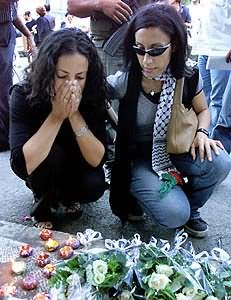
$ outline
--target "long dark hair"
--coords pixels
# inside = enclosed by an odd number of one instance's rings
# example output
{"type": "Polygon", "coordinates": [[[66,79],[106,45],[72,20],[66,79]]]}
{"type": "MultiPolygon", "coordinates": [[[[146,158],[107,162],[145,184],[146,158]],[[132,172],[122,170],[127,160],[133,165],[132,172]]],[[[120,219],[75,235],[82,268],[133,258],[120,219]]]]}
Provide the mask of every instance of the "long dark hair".
{"type": "Polygon", "coordinates": [[[160,4],[154,3],[156,4],[150,4],[143,7],[135,14],[131,21],[126,35],[124,44],[125,50],[125,59],[127,67],[130,66],[133,71],[139,69],[140,71],[140,66],[136,55],[134,52],[132,47],[135,43],[135,34],[140,28],[156,27],[162,30],[166,34],[170,37],[173,52],[172,52],[169,66],[172,74],[176,79],[178,79],[185,75],[186,67],[187,45],[187,34],[184,23],[175,8],[171,7],[170,5],[160,4]]]}
{"type": "Polygon", "coordinates": [[[106,80],[102,64],[94,45],[88,36],[83,32],[75,28],[65,28],[50,34],[43,42],[40,47],[37,55],[35,59],[26,71],[26,86],[29,102],[31,106],[38,104],[41,106],[50,106],[51,102],[51,92],[53,88],[53,83],[55,72],[57,62],[60,56],[79,53],[85,56],[89,62],[86,82],[80,107],[84,107],[96,109],[104,108],[104,102],[107,95],[106,88],[106,80]]]}

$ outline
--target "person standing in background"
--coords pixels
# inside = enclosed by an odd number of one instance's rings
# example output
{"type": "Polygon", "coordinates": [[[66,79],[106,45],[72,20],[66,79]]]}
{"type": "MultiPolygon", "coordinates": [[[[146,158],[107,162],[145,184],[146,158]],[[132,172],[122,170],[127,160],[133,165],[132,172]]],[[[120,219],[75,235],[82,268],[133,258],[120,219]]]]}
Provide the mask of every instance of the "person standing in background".
{"type": "Polygon", "coordinates": [[[190,12],[188,7],[182,4],[181,5],[181,0],[169,0],[169,2],[168,4],[174,7],[178,12],[181,16],[184,22],[187,27],[191,27],[191,21],[192,23],[190,12]]]}
{"type": "MultiPolygon", "coordinates": [[[[31,17],[31,12],[29,11],[25,11],[24,15],[23,16],[25,21],[25,25],[34,37],[33,27],[36,26],[36,20],[31,17]]],[[[25,36],[23,36],[24,55],[28,57],[28,61],[30,62],[30,56],[28,56],[28,45],[27,40],[25,36]]]]}
{"type": "MultiPolygon", "coordinates": [[[[230,46],[229,39],[231,27],[231,16],[230,14],[231,0],[215,0],[207,2],[208,1],[201,0],[201,11],[203,11],[203,15],[201,18],[201,26],[198,35],[194,36],[192,40],[192,54],[198,54],[198,65],[203,82],[203,88],[208,102],[211,115],[211,120],[210,133],[212,137],[218,137],[217,132],[214,136],[213,132],[219,122],[220,114],[222,110],[222,119],[224,120],[228,118],[228,111],[226,112],[223,108],[225,94],[227,95],[226,89],[229,87],[228,83],[230,75],[230,69],[227,68],[228,64],[225,63],[225,58],[230,46]],[[216,57],[222,59],[212,66],[209,63],[212,54],[213,58],[216,57]]],[[[219,139],[226,145],[222,137],[225,133],[224,131],[219,139]]]]}
{"type": "MultiPolygon", "coordinates": [[[[231,75],[229,75],[229,77],[225,90],[223,97],[222,107],[219,115],[217,123],[214,129],[212,135],[214,139],[218,138],[223,144],[226,150],[230,155],[231,151],[231,75]]],[[[226,56],[226,62],[230,64],[231,62],[231,50],[229,50],[226,56]]]]}
{"type": "Polygon", "coordinates": [[[8,139],[9,133],[9,89],[12,84],[12,80],[13,58],[16,40],[16,35],[14,26],[24,35],[26,36],[28,45],[28,51],[33,52],[35,48],[33,37],[31,33],[28,29],[23,23],[17,12],[18,4],[18,0],[0,0],[0,60],[1,64],[0,73],[0,135],[0,151],[5,151],[9,149],[9,143],[8,139]]]}
{"type": "Polygon", "coordinates": [[[42,42],[47,35],[52,32],[52,31],[49,20],[46,17],[46,11],[44,6],[40,6],[36,8],[36,12],[39,16],[36,21],[37,27],[36,26],[35,42],[37,47],[39,47],[42,42]]]}
{"type": "Polygon", "coordinates": [[[50,4],[44,4],[45,10],[46,10],[46,14],[45,16],[47,19],[49,21],[51,30],[54,30],[55,26],[55,17],[51,15],[50,16],[50,11],[51,7],[50,9],[50,4]]]}

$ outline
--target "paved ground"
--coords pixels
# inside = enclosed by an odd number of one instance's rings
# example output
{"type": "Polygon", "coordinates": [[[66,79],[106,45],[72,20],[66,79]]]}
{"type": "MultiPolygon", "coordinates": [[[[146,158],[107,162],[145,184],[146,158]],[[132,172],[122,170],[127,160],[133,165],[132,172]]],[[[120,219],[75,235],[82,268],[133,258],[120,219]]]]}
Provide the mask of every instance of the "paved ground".
{"type": "MultiPolygon", "coordinates": [[[[79,231],[83,231],[88,228],[91,228],[102,233],[103,237],[116,239],[124,236],[128,238],[133,236],[133,234],[137,232],[141,234],[143,240],[147,241],[152,235],[157,237],[172,240],[175,231],[163,229],[149,221],[148,217],[145,222],[129,224],[122,229],[119,219],[112,214],[108,202],[108,191],[97,203],[84,205],[84,212],[81,218],[77,220],[71,220],[66,218],[60,219],[56,227],[57,230],[72,233],[79,231]]],[[[208,237],[202,240],[191,239],[197,252],[215,247],[220,238],[222,241],[224,249],[231,253],[231,238],[230,234],[231,222],[231,208],[230,204],[231,186],[231,174],[217,189],[207,204],[202,210],[202,216],[208,221],[210,230],[208,237]]],[[[29,189],[25,187],[24,182],[17,178],[11,170],[9,164],[9,152],[2,152],[0,155],[0,202],[1,206],[0,213],[0,220],[10,222],[23,224],[22,218],[29,213],[32,200],[32,195],[29,189]]],[[[5,233],[5,235],[14,237],[17,232],[12,231],[11,225],[11,234],[5,233]]],[[[0,236],[4,233],[0,231],[0,236]]]]}
{"type": "MultiPolygon", "coordinates": [[[[87,227],[101,232],[103,237],[117,239],[123,235],[128,238],[133,236],[133,234],[137,232],[141,234],[143,240],[146,241],[153,235],[160,238],[168,239],[172,239],[174,235],[174,231],[161,228],[159,226],[152,224],[148,218],[143,223],[129,224],[122,229],[119,219],[112,214],[108,202],[108,192],[97,202],[98,203],[86,205],[82,217],[78,220],[60,219],[56,229],[65,232],[75,233],[78,231],[84,231],[87,227]]],[[[208,237],[202,240],[191,239],[197,252],[199,251],[212,249],[213,247],[217,246],[217,242],[221,239],[224,249],[231,253],[231,237],[230,233],[231,223],[231,207],[230,203],[231,197],[231,173],[228,178],[221,184],[212,196],[210,200],[202,210],[202,215],[208,223],[210,229],[208,237]]],[[[2,152],[0,156],[0,221],[6,221],[16,223],[22,223],[22,218],[29,213],[32,200],[31,192],[25,187],[24,183],[13,174],[9,165],[9,152],[2,152]]],[[[20,74],[22,68],[26,63],[26,58],[17,60],[16,71],[20,74]]],[[[14,238],[17,233],[12,230],[12,225],[9,233],[5,232],[5,225],[4,230],[0,231],[0,236],[4,234],[10,237],[14,238]]],[[[14,230],[17,231],[17,225],[14,230]]]]}

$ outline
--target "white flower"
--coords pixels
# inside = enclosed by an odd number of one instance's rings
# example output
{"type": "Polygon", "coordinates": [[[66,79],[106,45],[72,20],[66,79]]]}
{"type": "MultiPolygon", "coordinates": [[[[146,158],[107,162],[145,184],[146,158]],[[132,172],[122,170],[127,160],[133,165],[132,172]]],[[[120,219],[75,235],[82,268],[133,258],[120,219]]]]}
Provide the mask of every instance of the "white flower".
{"type": "Polygon", "coordinates": [[[105,279],[105,275],[100,273],[96,273],[94,276],[94,280],[95,284],[97,284],[98,285],[103,283],[105,279]]]}
{"type": "Polygon", "coordinates": [[[129,291],[123,291],[120,296],[119,300],[129,300],[133,299],[129,291]]]}
{"type": "Polygon", "coordinates": [[[98,274],[99,273],[104,275],[106,274],[108,270],[108,266],[106,262],[101,260],[97,260],[93,262],[93,270],[94,274],[98,274]]]}
{"type": "Polygon", "coordinates": [[[184,295],[185,294],[187,296],[189,296],[191,298],[195,297],[197,294],[197,289],[195,289],[192,287],[184,287],[182,291],[184,295]]]}
{"type": "Polygon", "coordinates": [[[170,266],[162,264],[158,265],[156,267],[156,273],[160,274],[164,274],[168,277],[170,277],[174,272],[170,266]]]}
{"type": "Polygon", "coordinates": [[[208,296],[205,300],[220,300],[216,297],[212,296],[208,296]]]}
{"type": "Polygon", "coordinates": [[[162,274],[158,274],[154,272],[153,272],[148,282],[149,287],[156,290],[161,290],[165,288],[167,284],[171,281],[166,275],[162,274]]]}
{"type": "Polygon", "coordinates": [[[176,299],[179,300],[190,300],[190,297],[187,296],[181,293],[177,294],[176,295],[176,299]]]}

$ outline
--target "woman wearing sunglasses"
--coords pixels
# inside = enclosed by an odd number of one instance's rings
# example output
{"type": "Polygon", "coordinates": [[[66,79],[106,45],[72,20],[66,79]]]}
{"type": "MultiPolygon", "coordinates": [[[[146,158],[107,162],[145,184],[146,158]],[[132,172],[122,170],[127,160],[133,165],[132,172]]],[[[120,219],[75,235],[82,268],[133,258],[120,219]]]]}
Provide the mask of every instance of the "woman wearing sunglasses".
{"type": "Polygon", "coordinates": [[[125,43],[126,71],[117,73],[108,77],[108,81],[112,88],[114,98],[121,99],[118,118],[118,131],[116,143],[116,153],[114,169],[112,173],[110,202],[113,212],[124,222],[128,220],[135,220],[134,215],[142,217],[142,210],[149,215],[157,223],[168,228],[177,228],[183,226],[192,235],[196,237],[203,237],[207,234],[208,228],[207,224],[200,216],[199,209],[204,205],[211,195],[216,185],[223,181],[229,173],[231,166],[231,162],[221,143],[208,138],[208,131],[210,120],[210,114],[203,94],[198,72],[186,67],[187,34],[181,18],[175,9],[168,5],[160,4],[151,4],[140,10],[132,19],[128,28],[125,43]],[[197,115],[199,124],[197,133],[191,147],[190,153],[170,156],[166,150],[166,136],[168,125],[171,115],[171,107],[177,80],[184,77],[184,89],[182,101],[187,108],[193,107],[197,115]],[[168,184],[165,180],[171,181],[173,173],[179,184],[168,184]],[[164,182],[169,187],[164,194],[162,188],[164,182]],[[183,177],[187,177],[188,182],[184,184],[183,177]],[[162,173],[168,174],[167,179],[162,173]]]}

